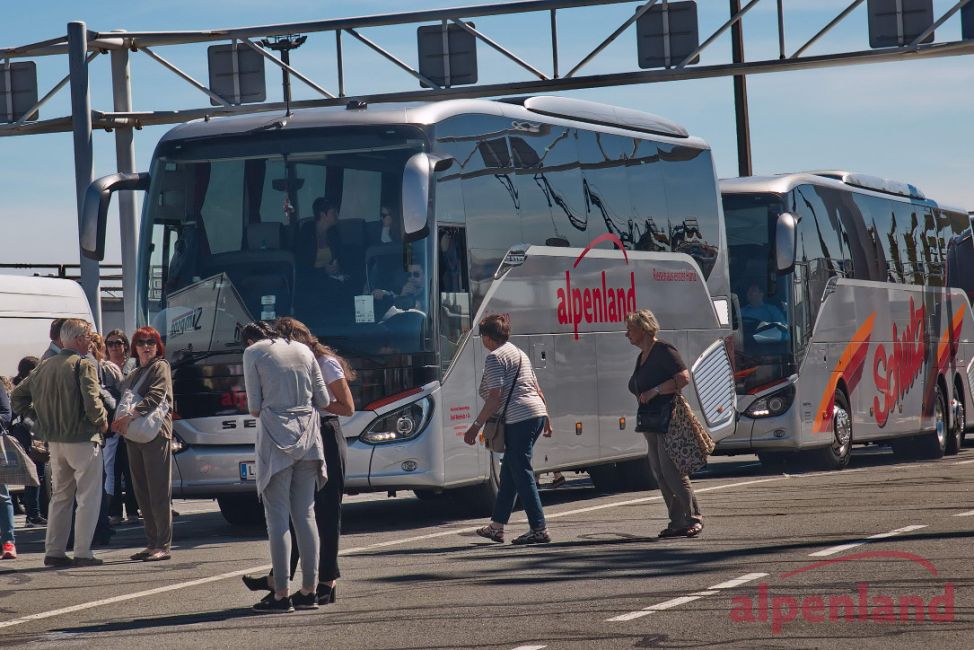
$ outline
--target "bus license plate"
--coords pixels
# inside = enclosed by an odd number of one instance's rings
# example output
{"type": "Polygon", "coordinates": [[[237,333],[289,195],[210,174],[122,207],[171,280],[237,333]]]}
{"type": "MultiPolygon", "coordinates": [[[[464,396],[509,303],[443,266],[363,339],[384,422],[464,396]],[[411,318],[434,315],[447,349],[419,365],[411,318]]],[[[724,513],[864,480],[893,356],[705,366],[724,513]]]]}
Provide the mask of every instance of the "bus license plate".
{"type": "Polygon", "coordinates": [[[255,462],[239,462],[240,479],[244,481],[255,481],[256,479],[255,462]]]}

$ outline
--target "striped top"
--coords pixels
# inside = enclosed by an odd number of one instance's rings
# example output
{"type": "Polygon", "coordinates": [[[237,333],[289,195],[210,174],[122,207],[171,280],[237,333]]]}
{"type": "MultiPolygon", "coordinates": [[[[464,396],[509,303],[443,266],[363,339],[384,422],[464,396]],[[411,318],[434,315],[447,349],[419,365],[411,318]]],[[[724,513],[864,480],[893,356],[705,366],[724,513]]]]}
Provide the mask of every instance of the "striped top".
{"type": "Polygon", "coordinates": [[[516,375],[517,379],[505,417],[505,423],[511,424],[537,417],[547,416],[547,409],[536,388],[536,377],[529,358],[517,347],[508,341],[486,356],[484,372],[480,386],[479,393],[485,400],[492,389],[502,388],[502,400],[500,408],[502,410],[516,375]],[[520,359],[522,364],[518,375],[518,363],[520,359]]]}

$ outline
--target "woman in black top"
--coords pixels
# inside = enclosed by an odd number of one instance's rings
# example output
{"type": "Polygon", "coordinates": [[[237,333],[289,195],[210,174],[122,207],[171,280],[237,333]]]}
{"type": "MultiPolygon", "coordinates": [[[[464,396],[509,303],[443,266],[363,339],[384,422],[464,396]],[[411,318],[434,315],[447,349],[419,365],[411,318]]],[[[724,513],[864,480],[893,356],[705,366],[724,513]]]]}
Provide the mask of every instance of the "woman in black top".
{"type": "Polygon", "coordinates": [[[689,383],[689,373],[677,349],[670,343],[656,338],[659,328],[658,321],[649,309],[641,309],[626,316],[627,337],[631,344],[640,349],[628,388],[638,399],[637,431],[642,432],[648,442],[648,458],[669,513],[669,526],[659,533],[659,537],[695,537],[703,530],[701,516],[689,478],[676,467],[666,452],[661,437],[665,435],[673,403],[673,396],[689,383]]]}

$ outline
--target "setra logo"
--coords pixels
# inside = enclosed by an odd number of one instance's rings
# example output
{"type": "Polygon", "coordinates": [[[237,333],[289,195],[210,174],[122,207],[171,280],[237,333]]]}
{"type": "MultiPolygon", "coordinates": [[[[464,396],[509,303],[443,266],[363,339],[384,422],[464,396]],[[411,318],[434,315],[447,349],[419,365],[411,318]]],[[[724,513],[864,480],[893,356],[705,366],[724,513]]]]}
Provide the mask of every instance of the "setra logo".
{"type": "Polygon", "coordinates": [[[908,325],[902,332],[898,332],[896,324],[892,324],[892,353],[888,354],[884,344],[877,344],[874,356],[874,382],[879,395],[873,398],[873,407],[876,421],[879,427],[885,427],[890,414],[896,405],[913,386],[923,367],[927,352],[925,342],[925,320],[926,310],[922,304],[916,309],[912,296],[909,302],[910,316],[908,325]]]}
{"type": "MultiPolygon", "coordinates": [[[[571,269],[565,271],[565,287],[557,289],[557,316],[559,324],[573,326],[575,340],[579,338],[578,330],[581,323],[599,323],[622,322],[627,314],[636,310],[635,273],[629,272],[629,286],[609,286],[605,270],[601,271],[601,285],[594,287],[586,287],[572,286],[571,269]]],[[[600,243],[608,241],[614,244],[622,253],[628,266],[628,254],[621,240],[613,233],[606,233],[592,240],[574,262],[572,269],[575,269],[592,248],[600,243]]]]}

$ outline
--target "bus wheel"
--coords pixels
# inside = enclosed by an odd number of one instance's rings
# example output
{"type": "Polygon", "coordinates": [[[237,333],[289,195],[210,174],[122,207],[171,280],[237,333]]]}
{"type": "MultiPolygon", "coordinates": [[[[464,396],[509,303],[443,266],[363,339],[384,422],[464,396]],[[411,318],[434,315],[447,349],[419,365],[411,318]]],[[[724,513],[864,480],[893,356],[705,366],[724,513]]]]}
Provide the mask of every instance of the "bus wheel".
{"type": "Polygon", "coordinates": [[[935,430],[916,437],[916,445],[917,457],[925,459],[937,459],[944,456],[947,445],[948,433],[947,429],[948,425],[946,400],[943,392],[938,383],[935,394],[934,408],[935,430]]]}
{"type": "Polygon", "coordinates": [[[450,490],[449,493],[460,506],[464,510],[473,516],[489,516],[493,511],[499,487],[500,456],[488,451],[490,460],[490,471],[488,480],[481,484],[450,490]]]}
{"type": "Polygon", "coordinates": [[[966,425],[966,419],[963,402],[956,400],[952,400],[953,405],[948,430],[945,452],[948,455],[956,455],[960,450],[963,444],[964,432],[966,425]]]}
{"type": "Polygon", "coordinates": [[[618,469],[624,489],[628,491],[644,491],[657,489],[658,485],[653,474],[649,463],[648,456],[645,455],[637,459],[619,462],[617,464],[618,469]]]}
{"type": "Polygon", "coordinates": [[[255,494],[235,494],[218,497],[217,501],[222,515],[229,524],[236,526],[265,526],[264,510],[262,505],[255,494]]]}
{"type": "Polygon", "coordinates": [[[834,399],[833,416],[833,433],[831,445],[812,451],[814,459],[823,469],[836,470],[845,468],[850,463],[853,428],[848,399],[842,391],[836,391],[834,399]]]}
{"type": "Polygon", "coordinates": [[[618,463],[608,463],[587,468],[589,475],[596,490],[603,493],[612,493],[622,491],[626,487],[618,463]]]}

